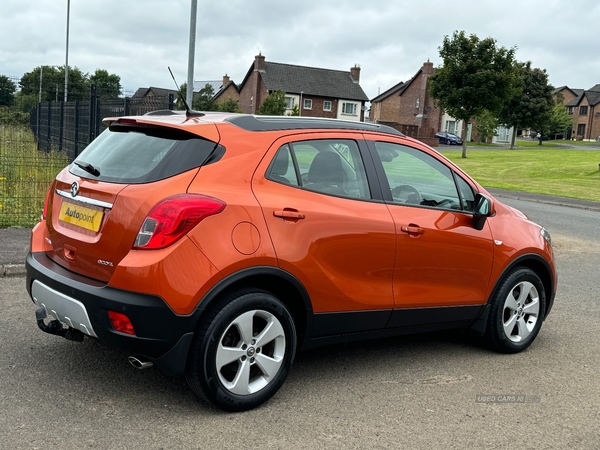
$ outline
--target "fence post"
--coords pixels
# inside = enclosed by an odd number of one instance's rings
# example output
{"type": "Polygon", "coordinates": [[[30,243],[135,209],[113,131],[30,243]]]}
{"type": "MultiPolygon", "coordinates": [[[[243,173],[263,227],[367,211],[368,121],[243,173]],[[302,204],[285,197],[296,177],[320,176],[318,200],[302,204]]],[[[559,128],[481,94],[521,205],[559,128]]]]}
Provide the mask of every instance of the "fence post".
{"type": "Polygon", "coordinates": [[[124,100],[124,116],[129,116],[130,114],[130,105],[131,101],[129,97],[125,97],[124,100]]]}
{"type": "Polygon", "coordinates": [[[174,95],[171,93],[169,93],[168,100],[168,108],[169,110],[173,110],[174,108],[174,95]]]}
{"type": "Polygon", "coordinates": [[[41,103],[36,104],[36,125],[34,134],[37,142],[37,146],[38,152],[40,149],[40,138],[41,134],[40,130],[41,124],[40,122],[41,118],[41,103]]]}
{"type": "Polygon", "coordinates": [[[95,137],[95,124],[96,120],[95,116],[96,112],[96,85],[92,84],[90,89],[89,112],[89,120],[88,135],[88,139],[87,144],[91,143],[95,137]]]}
{"type": "Polygon", "coordinates": [[[47,146],[45,150],[47,152],[51,151],[51,124],[52,116],[51,101],[47,102],[48,109],[47,128],[47,146]]]}
{"type": "Polygon", "coordinates": [[[64,107],[65,103],[64,101],[60,103],[60,108],[59,129],[59,134],[58,151],[62,151],[63,147],[64,125],[64,107]]]}
{"type": "Polygon", "coordinates": [[[74,159],[78,157],[79,151],[78,152],[79,148],[78,142],[79,138],[79,102],[77,99],[74,104],[74,159]]]}
{"type": "Polygon", "coordinates": [[[100,131],[100,125],[102,118],[100,115],[100,109],[101,103],[100,99],[96,96],[96,101],[95,126],[94,139],[99,135],[100,131]]]}

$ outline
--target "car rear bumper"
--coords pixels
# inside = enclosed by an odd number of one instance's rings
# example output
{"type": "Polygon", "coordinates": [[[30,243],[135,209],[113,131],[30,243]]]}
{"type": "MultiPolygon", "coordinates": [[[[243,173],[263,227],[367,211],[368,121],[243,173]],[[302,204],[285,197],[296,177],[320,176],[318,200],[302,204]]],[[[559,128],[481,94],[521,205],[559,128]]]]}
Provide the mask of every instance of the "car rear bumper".
{"type": "Polygon", "coordinates": [[[94,337],[106,344],[152,360],[162,371],[170,375],[179,376],[183,374],[188,351],[197,319],[197,312],[187,316],[176,315],[163,300],[157,296],[125,291],[108,286],[104,283],[71,272],[54,262],[43,252],[30,253],[26,259],[27,279],[27,289],[35,304],[46,309],[48,314],[58,319],[65,325],[79,330],[90,337],[94,337]],[[135,336],[119,332],[112,327],[108,314],[108,310],[122,313],[129,317],[135,331],[135,336]]]}

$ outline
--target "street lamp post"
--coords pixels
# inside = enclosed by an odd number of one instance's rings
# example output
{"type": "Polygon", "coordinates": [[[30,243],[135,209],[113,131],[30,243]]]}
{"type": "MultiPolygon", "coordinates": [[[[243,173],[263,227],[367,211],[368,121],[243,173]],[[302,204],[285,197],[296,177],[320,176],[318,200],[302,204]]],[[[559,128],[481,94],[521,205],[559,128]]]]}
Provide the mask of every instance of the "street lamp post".
{"type": "Polygon", "coordinates": [[[70,0],[67,0],[67,15],[66,38],[66,54],[65,69],[64,92],[64,102],[66,102],[68,97],[67,93],[68,91],[68,61],[69,39],[69,33],[70,11],[70,0]]]}

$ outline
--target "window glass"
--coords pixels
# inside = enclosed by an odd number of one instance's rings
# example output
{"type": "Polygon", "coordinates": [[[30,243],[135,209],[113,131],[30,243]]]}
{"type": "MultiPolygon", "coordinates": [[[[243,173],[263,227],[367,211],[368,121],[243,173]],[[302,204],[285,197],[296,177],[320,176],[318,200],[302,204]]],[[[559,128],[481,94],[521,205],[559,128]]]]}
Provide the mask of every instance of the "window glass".
{"type": "Polygon", "coordinates": [[[461,198],[463,205],[463,209],[469,211],[473,211],[473,207],[474,203],[475,195],[472,189],[468,183],[458,175],[455,175],[461,198]]]}
{"type": "Polygon", "coordinates": [[[341,140],[328,139],[296,142],[291,144],[301,178],[301,186],[305,189],[343,197],[367,199],[371,198],[364,167],[357,144],[354,140],[341,140]]]}
{"type": "Polygon", "coordinates": [[[342,113],[345,114],[352,115],[356,115],[356,104],[354,103],[343,103],[342,106],[342,113]]]}
{"type": "Polygon", "coordinates": [[[191,133],[165,127],[154,127],[111,125],[77,157],[75,161],[90,164],[101,173],[95,177],[74,164],[68,169],[75,175],[100,181],[135,184],[152,182],[164,179],[202,165],[218,145],[191,133]]]}
{"type": "Polygon", "coordinates": [[[324,101],[323,106],[323,110],[326,111],[331,111],[332,107],[332,102],[330,101],[324,101]]]}
{"type": "Polygon", "coordinates": [[[290,151],[289,146],[286,144],[280,148],[270,165],[266,177],[270,180],[290,185],[299,186],[299,184],[290,151]]]}
{"type": "Polygon", "coordinates": [[[312,99],[304,99],[304,109],[312,109],[312,99]]]}
{"type": "Polygon", "coordinates": [[[286,96],[284,99],[286,109],[293,109],[294,107],[294,97],[292,97],[286,96]]]}
{"type": "Polygon", "coordinates": [[[449,168],[428,154],[407,146],[376,141],[375,145],[386,175],[394,202],[398,203],[446,209],[462,209],[452,172],[449,168]]]}

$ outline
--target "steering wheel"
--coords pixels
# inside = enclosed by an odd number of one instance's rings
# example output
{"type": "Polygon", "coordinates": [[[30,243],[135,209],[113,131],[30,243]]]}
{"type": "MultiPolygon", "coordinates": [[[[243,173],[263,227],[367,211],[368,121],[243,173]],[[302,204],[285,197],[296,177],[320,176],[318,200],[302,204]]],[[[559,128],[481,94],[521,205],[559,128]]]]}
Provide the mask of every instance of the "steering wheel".
{"type": "Polygon", "coordinates": [[[402,184],[395,187],[391,191],[394,198],[398,198],[403,199],[405,203],[416,204],[420,204],[422,200],[421,194],[414,186],[406,184],[402,184]],[[409,192],[404,197],[403,193],[405,192],[409,192]]]}

